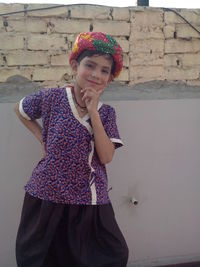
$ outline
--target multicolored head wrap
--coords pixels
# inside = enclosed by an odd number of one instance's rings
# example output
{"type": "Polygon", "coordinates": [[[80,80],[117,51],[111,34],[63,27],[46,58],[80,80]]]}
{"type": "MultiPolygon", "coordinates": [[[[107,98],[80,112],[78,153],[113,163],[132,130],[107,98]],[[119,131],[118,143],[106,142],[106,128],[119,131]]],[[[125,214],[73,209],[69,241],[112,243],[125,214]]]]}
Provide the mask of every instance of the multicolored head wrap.
{"type": "Polygon", "coordinates": [[[69,58],[69,63],[71,63],[71,61],[75,59],[76,60],[84,50],[91,50],[106,53],[104,54],[109,54],[113,57],[114,63],[114,72],[113,74],[114,78],[118,77],[122,69],[123,65],[122,54],[122,50],[120,46],[114,38],[101,32],[86,32],[84,33],[80,33],[77,38],[72,49],[72,51],[69,58]]]}

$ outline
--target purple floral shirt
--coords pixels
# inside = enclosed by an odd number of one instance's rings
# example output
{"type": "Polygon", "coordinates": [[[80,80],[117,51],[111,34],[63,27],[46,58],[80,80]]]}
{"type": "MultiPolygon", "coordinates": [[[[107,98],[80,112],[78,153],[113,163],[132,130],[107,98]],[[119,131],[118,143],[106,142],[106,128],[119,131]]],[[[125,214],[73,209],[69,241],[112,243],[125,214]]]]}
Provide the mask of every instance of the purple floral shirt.
{"type": "MultiPolygon", "coordinates": [[[[19,110],[22,116],[27,119],[31,120],[42,118],[43,130],[43,139],[46,149],[46,156],[40,160],[34,169],[30,178],[25,187],[25,191],[35,197],[53,202],[60,203],[83,205],[96,205],[105,204],[110,202],[108,194],[108,180],[105,165],[100,163],[94,144],[94,138],[89,113],[82,118],[80,117],[73,101],[71,87],[64,88],[56,88],[42,89],[37,92],[25,97],[20,101],[19,110]]],[[[99,102],[98,109],[103,126],[110,140],[114,143],[116,148],[123,145],[119,135],[116,123],[115,109],[108,105],[99,102]]]]}

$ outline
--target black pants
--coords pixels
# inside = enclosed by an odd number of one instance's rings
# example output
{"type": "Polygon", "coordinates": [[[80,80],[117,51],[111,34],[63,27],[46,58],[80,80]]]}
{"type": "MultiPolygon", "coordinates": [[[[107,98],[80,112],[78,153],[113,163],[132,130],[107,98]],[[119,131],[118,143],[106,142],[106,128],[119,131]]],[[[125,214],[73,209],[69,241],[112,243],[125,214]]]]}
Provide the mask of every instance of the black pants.
{"type": "Polygon", "coordinates": [[[128,260],[128,248],[125,240],[117,224],[111,203],[104,205],[77,205],[59,204],[46,201],[33,197],[26,193],[23,206],[21,218],[16,241],[16,257],[18,267],[125,267],[128,260]]]}

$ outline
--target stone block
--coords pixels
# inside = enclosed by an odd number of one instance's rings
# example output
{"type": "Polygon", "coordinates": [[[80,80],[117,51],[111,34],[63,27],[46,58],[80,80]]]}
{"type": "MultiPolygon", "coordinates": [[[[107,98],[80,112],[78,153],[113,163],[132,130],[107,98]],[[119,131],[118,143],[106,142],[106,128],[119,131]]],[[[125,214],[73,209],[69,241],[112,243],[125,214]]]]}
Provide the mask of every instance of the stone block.
{"type": "Polygon", "coordinates": [[[130,61],[130,65],[133,66],[163,66],[163,53],[159,52],[157,54],[156,52],[151,54],[147,53],[140,53],[132,55],[131,54],[130,61]]]}
{"type": "Polygon", "coordinates": [[[7,65],[10,66],[15,66],[20,65],[18,66],[33,65],[44,65],[48,64],[48,57],[47,53],[42,52],[38,51],[37,52],[27,51],[17,51],[15,52],[10,52],[6,57],[7,65]]]}
{"type": "Polygon", "coordinates": [[[31,70],[29,69],[24,69],[20,68],[22,69],[16,68],[0,68],[0,82],[6,82],[8,78],[13,76],[16,75],[20,75],[26,78],[31,80],[31,70]]]}
{"type": "Polygon", "coordinates": [[[2,17],[0,17],[0,33],[5,33],[6,31],[6,30],[4,26],[4,21],[2,17]]]}
{"type": "Polygon", "coordinates": [[[168,25],[164,26],[163,30],[165,39],[167,39],[174,38],[174,33],[176,32],[175,27],[175,25],[168,25]]]}
{"type": "Polygon", "coordinates": [[[14,32],[31,33],[43,33],[47,32],[47,26],[45,21],[40,19],[20,18],[22,19],[13,20],[11,19],[7,20],[8,25],[6,28],[7,31],[10,32],[14,32]]]}
{"type": "Polygon", "coordinates": [[[5,55],[1,54],[0,55],[0,66],[4,66],[5,64],[4,59],[3,61],[3,56],[5,55]]]}
{"type": "Polygon", "coordinates": [[[186,54],[180,55],[180,58],[182,62],[183,66],[191,67],[195,66],[199,66],[199,72],[200,70],[200,53],[196,54],[186,54]]]}
{"type": "Polygon", "coordinates": [[[133,24],[131,24],[131,28],[130,41],[132,41],[140,39],[164,39],[164,37],[163,30],[161,26],[136,26],[133,24]]]}
{"type": "Polygon", "coordinates": [[[61,33],[75,33],[86,32],[90,30],[90,23],[91,22],[82,20],[83,21],[77,20],[72,20],[58,19],[60,18],[55,19],[51,18],[53,19],[49,19],[49,23],[51,23],[52,31],[52,32],[61,33]]]}
{"type": "Polygon", "coordinates": [[[164,58],[164,62],[166,67],[172,67],[170,66],[177,67],[190,67],[194,68],[199,67],[199,72],[200,70],[200,53],[196,54],[175,54],[165,55],[164,58]]]}
{"type": "Polygon", "coordinates": [[[193,53],[200,52],[200,41],[198,40],[190,40],[172,39],[168,39],[170,40],[165,40],[165,53],[193,53]]]}
{"type": "Polygon", "coordinates": [[[123,66],[128,67],[129,67],[129,54],[127,54],[123,53],[123,66]]]}
{"type": "Polygon", "coordinates": [[[130,12],[128,8],[127,7],[123,8],[125,7],[113,7],[111,11],[113,12],[111,12],[112,16],[113,21],[114,20],[129,21],[130,19],[130,12]]]}
{"type": "Polygon", "coordinates": [[[167,80],[195,80],[199,78],[199,70],[197,69],[181,69],[173,67],[169,67],[171,68],[166,68],[164,72],[164,75],[167,80]]]}
{"type": "Polygon", "coordinates": [[[54,16],[63,17],[67,17],[68,13],[68,6],[58,7],[60,5],[52,4],[27,4],[26,10],[35,9],[40,9],[55,6],[56,8],[40,10],[35,11],[31,11],[27,12],[27,16],[30,17],[50,17],[54,16]]]}
{"type": "Polygon", "coordinates": [[[70,9],[70,16],[71,18],[86,19],[95,19],[99,20],[103,19],[104,20],[111,19],[110,12],[110,7],[101,6],[89,5],[73,5],[68,7],[69,11],[70,9]]]}
{"type": "Polygon", "coordinates": [[[120,38],[119,37],[115,37],[116,40],[120,45],[124,53],[130,52],[129,51],[129,40],[120,38]]]}
{"type": "Polygon", "coordinates": [[[120,73],[119,77],[116,78],[115,81],[129,81],[129,69],[123,68],[122,72],[120,73]]]}
{"type": "Polygon", "coordinates": [[[51,55],[51,65],[54,66],[65,66],[69,65],[69,54],[65,53],[61,54],[57,54],[51,55]]]}
{"type": "MultiPolygon", "coordinates": [[[[10,4],[12,3],[8,4],[0,3],[0,14],[10,13],[13,12],[24,11],[24,4],[10,4]]],[[[24,17],[24,12],[21,13],[20,13],[9,15],[4,15],[7,17],[11,16],[16,18],[17,17],[24,17]]]]}
{"type": "Polygon", "coordinates": [[[71,69],[66,67],[52,67],[50,68],[35,68],[33,72],[32,80],[37,81],[43,81],[47,80],[54,81],[58,81],[62,79],[65,74],[70,75],[71,73],[71,69]]]}
{"type": "Polygon", "coordinates": [[[60,35],[32,35],[28,37],[27,44],[27,48],[30,50],[68,50],[68,43],[66,43],[66,41],[65,37],[61,37],[60,35]]]}
{"type": "Polygon", "coordinates": [[[174,67],[181,68],[182,66],[182,61],[180,59],[179,54],[167,54],[169,55],[165,55],[164,58],[164,67],[174,67]]]}
{"type": "MultiPolygon", "coordinates": [[[[183,10],[176,11],[187,20],[192,24],[195,26],[196,25],[200,25],[200,19],[199,21],[200,14],[200,10],[198,9],[193,10],[185,9],[181,9],[183,10]]],[[[165,11],[164,14],[164,22],[167,24],[172,24],[185,23],[185,21],[179,16],[173,12],[169,11],[165,11]]]]}
{"type": "Polygon", "coordinates": [[[121,21],[94,21],[93,26],[93,31],[102,31],[106,33],[114,36],[129,36],[130,32],[130,23],[125,22],[121,21]]]}
{"type": "Polygon", "coordinates": [[[199,43],[200,41],[200,34],[196,31],[189,25],[185,23],[183,24],[177,24],[176,27],[176,34],[177,38],[182,38],[190,40],[192,38],[199,38],[199,43]]]}
{"type": "Polygon", "coordinates": [[[146,40],[138,40],[134,42],[130,43],[130,53],[132,54],[145,53],[149,54],[156,53],[163,53],[164,49],[164,40],[162,39],[148,39],[146,40]]]}
{"type": "Polygon", "coordinates": [[[186,83],[190,86],[199,86],[200,88],[200,78],[196,80],[187,80],[186,83]]]}
{"type": "Polygon", "coordinates": [[[3,50],[8,50],[23,49],[24,47],[24,36],[22,35],[11,34],[9,33],[10,34],[4,33],[6,34],[1,34],[0,37],[0,49],[3,50]]]}
{"type": "Polygon", "coordinates": [[[159,26],[163,25],[163,11],[160,9],[148,9],[150,10],[145,9],[137,10],[131,9],[131,23],[132,23],[141,27],[156,25],[159,26]]]}
{"type": "Polygon", "coordinates": [[[163,67],[164,66],[130,66],[130,80],[135,80],[137,81],[143,79],[149,80],[154,79],[163,79],[164,72],[163,67]]]}

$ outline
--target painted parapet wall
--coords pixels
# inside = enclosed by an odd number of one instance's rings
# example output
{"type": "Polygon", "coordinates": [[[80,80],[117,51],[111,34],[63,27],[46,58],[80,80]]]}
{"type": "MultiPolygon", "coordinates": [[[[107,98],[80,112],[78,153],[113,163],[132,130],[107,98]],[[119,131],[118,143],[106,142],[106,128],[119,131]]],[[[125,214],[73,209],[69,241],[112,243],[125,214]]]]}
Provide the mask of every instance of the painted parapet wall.
{"type": "MultiPolygon", "coordinates": [[[[148,94],[151,100],[143,99],[135,101],[130,100],[112,101],[105,101],[116,108],[118,127],[125,146],[116,151],[114,159],[108,166],[109,188],[113,187],[109,193],[119,225],[123,232],[129,247],[129,262],[127,267],[147,267],[196,261],[200,261],[200,232],[199,227],[200,215],[199,210],[200,196],[199,192],[200,184],[200,144],[199,140],[200,132],[200,98],[162,99],[153,99],[154,91],[148,94]],[[139,202],[136,206],[131,201],[133,197],[139,202]]],[[[23,186],[28,180],[34,167],[41,158],[41,148],[39,143],[34,137],[20,122],[14,113],[13,109],[14,103],[0,103],[0,119],[1,123],[0,140],[0,168],[1,172],[0,187],[0,211],[1,215],[0,240],[0,267],[16,267],[15,256],[15,241],[24,194],[23,186]]],[[[131,98],[133,90],[125,93],[131,98]]],[[[182,91],[183,88],[173,88],[178,90],[182,91]]],[[[140,89],[144,89],[144,85],[140,89]]]]}
{"type": "Polygon", "coordinates": [[[27,10],[46,8],[53,5],[33,4],[0,4],[0,14],[4,14],[0,19],[0,83],[6,82],[8,78],[16,75],[20,75],[41,85],[61,85],[71,80],[71,71],[68,64],[68,58],[74,41],[77,35],[80,31],[103,31],[116,37],[123,49],[124,67],[123,72],[117,80],[121,83],[131,85],[154,80],[183,81],[188,84],[193,85],[200,85],[200,34],[198,33],[199,25],[200,10],[178,9],[171,10],[162,8],[138,7],[132,7],[122,8],[91,5],[70,5],[62,7],[55,6],[56,8],[52,9],[32,11],[27,10]],[[23,11],[22,13],[6,14],[10,12],[18,12],[23,11]]]}

